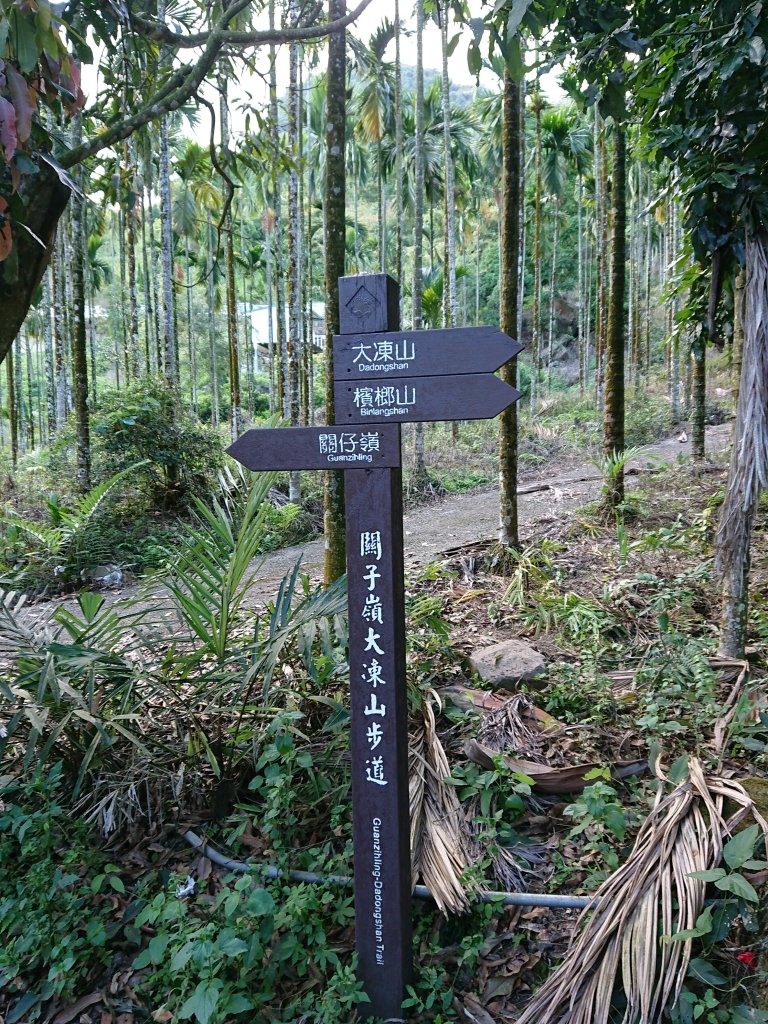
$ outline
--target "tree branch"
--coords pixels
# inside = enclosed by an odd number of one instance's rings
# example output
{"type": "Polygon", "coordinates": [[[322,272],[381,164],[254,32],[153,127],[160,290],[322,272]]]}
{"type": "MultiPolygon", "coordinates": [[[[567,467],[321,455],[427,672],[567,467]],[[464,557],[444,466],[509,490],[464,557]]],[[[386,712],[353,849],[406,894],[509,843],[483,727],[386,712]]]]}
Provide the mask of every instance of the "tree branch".
{"type": "Polygon", "coordinates": [[[225,46],[254,47],[300,40],[319,39],[342,30],[371,4],[372,0],[362,0],[354,11],[344,17],[321,25],[286,28],[256,32],[232,32],[225,27],[251,0],[237,0],[220,24],[207,34],[204,50],[195,64],[177,69],[143,108],[130,117],[114,121],[103,131],[88,142],[61,155],[59,161],[62,167],[69,168],[127,138],[143,126],[184,105],[197,91],[215,64],[221,50],[225,46]]]}
{"type": "MultiPolygon", "coordinates": [[[[223,44],[241,47],[259,46],[323,38],[347,27],[371,4],[372,0],[361,0],[357,7],[342,18],[320,25],[308,24],[271,30],[234,30],[224,29],[222,37],[223,44]]],[[[132,18],[133,28],[142,36],[177,49],[186,49],[205,46],[216,29],[210,31],[185,35],[174,31],[161,23],[142,18],[134,14],[132,18]]],[[[252,0],[241,0],[238,4],[227,12],[226,23],[249,4],[252,0]]]]}

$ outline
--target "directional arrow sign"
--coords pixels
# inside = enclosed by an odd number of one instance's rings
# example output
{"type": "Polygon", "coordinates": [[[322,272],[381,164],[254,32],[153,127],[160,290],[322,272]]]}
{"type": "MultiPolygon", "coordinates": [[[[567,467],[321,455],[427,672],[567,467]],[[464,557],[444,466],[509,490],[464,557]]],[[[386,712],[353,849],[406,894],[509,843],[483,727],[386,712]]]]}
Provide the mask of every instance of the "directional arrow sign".
{"type": "Polygon", "coordinates": [[[250,429],[227,449],[227,453],[237,461],[251,470],[295,470],[371,468],[397,468],[401,465],[399,428],[394,422],[386,424],[379,423],[352,427],[327,426],[315,428],[250,429]]]}
{"type": "Polygon", "coordinates": [[[368,381],[336,381],[335,386],[336,422],[352,424],[417,422],[482,419],[491,419],[522,397],[518,391],[491,373],[442,376],[376,379],[368,381]]]}
{"type": "Polygon", "coordinates": [[[446,375],[494,372],[523,349],[521,344],[496,328],[488,326],[449,329],[342,335],[334,337],[334,376],[336,380],[390,377],[415,377],[427,375],[446,375]]]}

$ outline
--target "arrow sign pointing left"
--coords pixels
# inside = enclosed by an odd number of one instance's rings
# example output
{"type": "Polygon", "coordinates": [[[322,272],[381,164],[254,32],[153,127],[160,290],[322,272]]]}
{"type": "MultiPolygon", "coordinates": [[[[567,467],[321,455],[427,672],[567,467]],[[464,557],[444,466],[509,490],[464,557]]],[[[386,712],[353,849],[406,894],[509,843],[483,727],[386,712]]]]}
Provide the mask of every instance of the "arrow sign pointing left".
{"type": "Polygon", "coordinates": [[[267,429],[253,429],[246,432],[226,450],[229,455],[247,468],[256,471],[374,468],[396,468],[401,465],[399,428],[395,423],[376,424],[349,427],[329,426],[313,428],[267,429]]]}
{"type": "Polygon", "coordinates": [[[494,418],[521,397],[520,392],[492,374],[462,374],[458,375],[406,378],[390,378],[366,381],[337,381],[335,385],[336,421],[352,424],[419,422],[483,419],[494,418]]]}

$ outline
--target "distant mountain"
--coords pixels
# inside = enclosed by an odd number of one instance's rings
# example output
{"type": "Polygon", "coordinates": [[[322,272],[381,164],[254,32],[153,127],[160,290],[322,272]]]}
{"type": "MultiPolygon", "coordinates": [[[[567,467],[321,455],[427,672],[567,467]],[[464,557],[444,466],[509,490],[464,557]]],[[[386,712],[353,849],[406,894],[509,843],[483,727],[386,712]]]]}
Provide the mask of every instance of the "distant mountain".
{"type": "MultiPolygon", "coordinates": [[[[463,84],[458,85],[451,83],[451,103],[459,107],[467,107],[474,98],[476,91],[475,86],[463,84]]],[[[415,92],[416,84],[416,67],[407,65],[402,65],[402,79],[404,91],[415,92]]],[[[433,69],[424,69],[424,84],[425,90],[429,88],[433,81],[441,77],[440,72],[433,69]]]]}

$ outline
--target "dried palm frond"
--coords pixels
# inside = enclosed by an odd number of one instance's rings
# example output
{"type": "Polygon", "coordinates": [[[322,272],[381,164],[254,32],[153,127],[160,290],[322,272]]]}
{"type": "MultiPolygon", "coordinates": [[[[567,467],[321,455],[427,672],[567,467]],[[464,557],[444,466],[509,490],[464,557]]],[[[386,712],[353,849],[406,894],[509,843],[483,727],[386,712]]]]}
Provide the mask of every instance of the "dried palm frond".
{"type": "Polygon", "coordinates": [[[433,702],[440,706],[439,696],[432,691],[422,705],[422,719],[413,731],[410,746],[410,795],[412,875],[414,883],[420,874],[442,913],[461,913],[469,909],[469,900],[462,876],[471,861],[461,806],[455,789],[444,781],[451,773],[444,749],[437,734],[433,702]]]}
{"type": "Polygon", "coordinates": [[[627,861],[599,887],[592,906],[582,915],[579,932],[562,963],[533,997],[517,1024],[608,1024],[614,990],[620,985],[628,1003],[621,1024],[657,1024],[666,1009],[677,1001],[690,961],[692,940],[669,941],[668,936],[693,927],[704,906],[706,883],[690,874],[717,866],[722,856],[723,838],[750,813],[768,835],[768,825],[743,787],[735,781],[705,774],[699,760],[690,759],[687,778],[666,796],[661,785],[652,811],[643,824],[627,861]],[[725,799],[741,807],[729,821],[722,818],[725,799]]]}
{"type": "Polygon", "coordinates": [[[515,694],[496,709],[491,711],[486,715],[477,737],[480,743],[496,751],[502,751],[508,748],[532,762],[543,764],[551,764],[553,755],[560,754],[559,761],[563,761],[562,753],[557,751],[549,751],[549,744],[542,730],[538,726],[537,709],[525,694],[515,694]]]}

